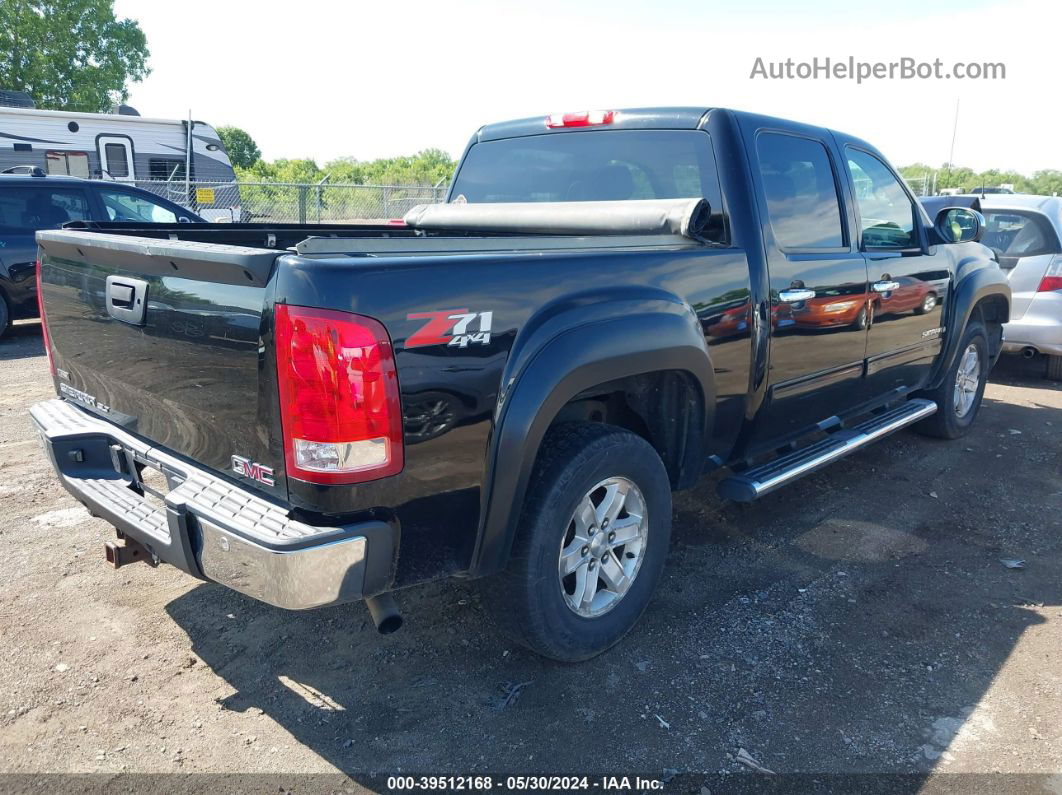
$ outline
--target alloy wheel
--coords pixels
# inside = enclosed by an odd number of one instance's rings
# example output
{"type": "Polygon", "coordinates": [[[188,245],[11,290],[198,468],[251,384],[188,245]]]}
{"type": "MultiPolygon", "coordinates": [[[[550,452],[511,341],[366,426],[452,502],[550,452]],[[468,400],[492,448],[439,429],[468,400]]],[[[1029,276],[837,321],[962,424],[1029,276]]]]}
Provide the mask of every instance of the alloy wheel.
{"type": "Polygon", "coordinates": [[[636,484],[624,477],[613,477],[602,481],[589,490],[579,502],[568,524],[561,546],[558,562],[558,574],[562,593],[569,608],[582,618],[595,618],[614,608],[629,590],[638,573],[645,556],[648,528],[648,520],[645,499],[636,484]]]}
{"type": "Polygon", "coordinates": [[[971,342],[964,351],[958,367],[954,389],[954,409],[957,417],[965,417],[971,410],[975,403],[980,383],[981,363],[977,346],[971,342]]]}

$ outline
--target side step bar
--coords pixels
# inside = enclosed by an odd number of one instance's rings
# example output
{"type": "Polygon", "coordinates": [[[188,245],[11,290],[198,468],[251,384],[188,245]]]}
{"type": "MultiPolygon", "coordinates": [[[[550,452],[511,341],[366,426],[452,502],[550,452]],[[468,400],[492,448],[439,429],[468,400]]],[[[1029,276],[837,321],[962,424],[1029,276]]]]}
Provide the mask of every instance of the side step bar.
{"type": "Polygon", "coordinates": [[[896,407],[852,427],[834,431],[824,439],[755,467],[728,477],[720,482],[717,489],[719,496],[738,502],[751,502],[802,476],[817,470],[889,434],[935,413],[938,408],[933,401],[922,399],[911,399],[896,407]]]}

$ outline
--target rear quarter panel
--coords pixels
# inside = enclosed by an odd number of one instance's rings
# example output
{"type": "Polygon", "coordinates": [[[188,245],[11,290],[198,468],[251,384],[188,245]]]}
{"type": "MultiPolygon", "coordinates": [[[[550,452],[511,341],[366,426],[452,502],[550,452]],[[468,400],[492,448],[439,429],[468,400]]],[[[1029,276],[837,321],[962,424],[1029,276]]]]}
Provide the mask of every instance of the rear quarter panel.
{"type": "MultiPolygon", "coordinates": [[[[510,399],[526,365],[552,340],[569,333],[578,342],[581,327],[604,320],[630,321],[632,351],[647,328],[632,321],[653,306],[669,304],[696,328],[717,399],[709,437],[720,427],[723,437],[742,422],[749,381],[752,330],[747,326],[719,336],[708,333],[729,308],[749,298],[749,266],[741,250],[697,246],[619,250],[459,255],[437,258],[282,258],[276,288],[276,301],[361,313],[382,321],[393,340],[402,400],[407,407],[422,394],[451,396],[455,409],[452,425],[439,433],[411,439],[407,427],[405,468],[399,475],[351,487],[326,487],[290,481],[289,498],[301,510],[338,515],[369,511],[391,513],[402,533],[396,586],[468,570],[484,515],[491,447],[506,400],[510,399]],[[489,340],[471,341],[464,347],[440,341],[421,344],[433,314],[476,314],[468,329],[474,330],[482,313],[491,313],[489,340]]],[[[494,462],[495,472],[532,462],[537,448],[532,444],[518,461],[507,455],[494,462]]],[[[442,324],[443,337],[454,337],[453,324],[442,324]]]]}

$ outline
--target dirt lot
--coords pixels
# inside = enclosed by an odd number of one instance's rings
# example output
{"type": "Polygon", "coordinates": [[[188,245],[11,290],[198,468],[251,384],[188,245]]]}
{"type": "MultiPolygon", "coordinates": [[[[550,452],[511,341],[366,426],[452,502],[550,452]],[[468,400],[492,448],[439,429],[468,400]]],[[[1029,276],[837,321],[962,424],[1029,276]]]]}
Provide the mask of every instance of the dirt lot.
{"type": "MultiPolygon", "coordinates": [[[[383,786],[374,774],[562,773],[635,774],[672,779],[695,793],[751,778],[742,752],[776,773],[907,773],[910,781],[947,788],[948,772],[1062,774],[1062,385],[1043,381],[1031,363],[1006,358],[994,374],[978,424],[968,438],[948,444],[905,432],[749,507],[718,504],[711,479],[676,499],[675,547],[658,596],[637,630],[617,648],[585,665],[548,663],[501,641],[484,621],[473,586],[459,583],[432,585],[400,594],[407,626],[393,637],[377,637],[361,604],[301,614],[273,609],[166,567],[131,566],[115,573],[103,564],[102,543],[114,534],[60,489],[40,454],[25,410],[52,392],[37,325],[24,324],[0,344],[0,557],[6,565],[0,607],[0,770],[10,773],[100,773],[97,784],[123,772],[276,773],[268,792],[300,773],[348,773],[352,788],[383,786]],[[1000,559],[1025,560],[1024,569],[1008,569],[1000,559]]],[[[1062,793],[1062,777],[1047,776],[1032,788],[1062,793]]]]}

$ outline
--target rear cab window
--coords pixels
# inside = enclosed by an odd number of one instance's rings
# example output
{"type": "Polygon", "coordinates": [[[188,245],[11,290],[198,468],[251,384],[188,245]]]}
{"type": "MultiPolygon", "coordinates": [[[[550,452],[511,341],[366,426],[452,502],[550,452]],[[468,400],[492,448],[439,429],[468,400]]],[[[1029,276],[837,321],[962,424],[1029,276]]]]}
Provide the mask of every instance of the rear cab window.
{"type": "Polygon", "coordinates": [[[710,134],[699,130],[598,130],[538,135],[481,142],[470,147],[455,178],[451,200],[471,203],[612,201],[703,197],[710,203],[713,219],[708,238],[715,242],[725,242],[724,206],[710,134]]]}
{"type": "Polygon", "coordinates": [[[58,228],[69,221],[89,219],[91,215],[87,197],[83,190],[70,188],[51,188],[38,186],[26,187],[0,184],[0,229],[21,231],[58,228]]]}

